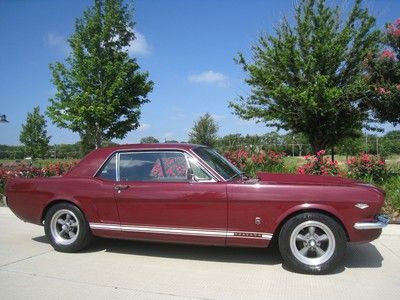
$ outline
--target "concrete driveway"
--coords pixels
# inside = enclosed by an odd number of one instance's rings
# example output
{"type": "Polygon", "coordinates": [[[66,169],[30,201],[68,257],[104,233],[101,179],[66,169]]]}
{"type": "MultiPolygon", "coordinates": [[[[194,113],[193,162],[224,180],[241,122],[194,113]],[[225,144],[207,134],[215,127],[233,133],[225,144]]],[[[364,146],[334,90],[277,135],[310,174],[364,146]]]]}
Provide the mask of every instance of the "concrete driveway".
{"type": "Polygon", "coordinates": [[[380,239],[369,244],[349,245],[344,265],[331,275],[315,276],[296,274],[284,269],[277,251],[262,249],[227,248],[161,244],[129,241],[97,239],[86,252],[68,254],[55,252],[48,243],[42,227],[24,223],[12,214],[8,208],[0,207],[0,299],[69,299],[73,298],[102,299],[116,298],[161,299],[175,298],[196,299],[276,299],[400,299],[400,225],[389,225],[380,239]]]}

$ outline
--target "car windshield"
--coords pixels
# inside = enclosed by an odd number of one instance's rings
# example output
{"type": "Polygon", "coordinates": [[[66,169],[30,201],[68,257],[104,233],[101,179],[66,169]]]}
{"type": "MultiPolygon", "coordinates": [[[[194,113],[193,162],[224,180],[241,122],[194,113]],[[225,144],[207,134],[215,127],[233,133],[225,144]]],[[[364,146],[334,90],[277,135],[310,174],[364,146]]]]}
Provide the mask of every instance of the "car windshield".
{"type": "Polygon", "coordinates": [[[243,173],[225,158],[213,149],[204,147],[199,147],[192,150],[212,168],[226,180],[229,180],[239,176],[243,173]]]}

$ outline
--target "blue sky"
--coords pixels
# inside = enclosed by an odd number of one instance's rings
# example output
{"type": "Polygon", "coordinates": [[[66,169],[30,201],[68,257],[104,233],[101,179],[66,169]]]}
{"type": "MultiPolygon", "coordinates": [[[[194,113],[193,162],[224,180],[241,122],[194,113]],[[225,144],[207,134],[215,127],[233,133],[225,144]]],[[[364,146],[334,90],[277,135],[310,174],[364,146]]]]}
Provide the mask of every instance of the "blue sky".
{"type": "MultiPolygon", "coordinates": [[[[161,141],[165,139],[187,140],[187,133],[197,118],[207,112],[211,113],[220,125],[219,136],[231,133],[260,134],[274,130],[263,125],[238,119],[227,106],[228,102],[248,93],[248,88],[243,82],[245,74],[233,60],[239,50],[250,57],[250,47],[261,33],[273,33],[273,28],[285,15],[291,18],[295,1],[259,0],[244,1],[200,0],[165,1],[161,0],[136,0],[134,4],[137,39],[130,47],[130,54],[137,58],[142,70],[147,70],[155,84],[153,92],[149,96],[151,102],[142,107],[141,128],[128,134],[122,143],[135,143],[145,136],[153,135],[161,141]]],[[[0,114],[6,114],[10,123],[0,125],[0,144],[19,145],[19,132],[28,112],[32,111],[34,106],[39,105],[43,113],[55,89],[50,81],[49,63],[64,60],[69,51],[66,39],[74,30],[75,19],[81,16],[84,9],[92,5],[90,0],[46,1],[0,0],[0,114]]],[[[365,2],[377,19],[377,25],[382,28],[385,23],[400,17],[400,1],[370,1],[365,2]]],[[[57,128],[48,119],[48,133],[52,136],[51,143],[72,143],[78,141],[78,135],[68,130],[57,128]]],[[[342,5],[346,8],[350,8],[352,1],[331,1],[342,5]]],[[[386,130],[393,129],[388,125],[384,125],[386,130]]]]}

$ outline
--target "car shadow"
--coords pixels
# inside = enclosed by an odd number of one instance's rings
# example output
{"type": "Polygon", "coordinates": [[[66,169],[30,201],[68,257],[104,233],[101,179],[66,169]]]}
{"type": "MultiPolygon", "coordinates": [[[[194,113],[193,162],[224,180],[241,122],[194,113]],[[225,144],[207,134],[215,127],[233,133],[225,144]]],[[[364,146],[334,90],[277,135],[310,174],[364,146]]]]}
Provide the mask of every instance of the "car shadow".
{"type": "MultiPolygon", "coordinates": [[[[175,244],[126,240],[100,238],[96,237],[88,248],[80,252],[83,253],[91,253],[103,251],[121,254],[171,258],[204,261],[229,262],[235,263],[260,264],[272,265],[281,264],[282,262],[279,252],[276,248],[247,248],[229,247],[209,246],[197,245],[175,244]]],[[[49,243],[48,239],[44,236],[40,236],[31,239],[37,242],[44,243],[49,243]]]]}
{"type": "Polygon", "coordinates": [[[347,268],[378,268],[382,267],[382,263],[384,259],[376,247],[376,246],[370,243],[354,244],[347,244],[347,251],[346,256],[344,262],[344,266],[347,268]]]}
{"type": "MultiPolygon", "coordinates": [[[[80,253],[91,253],[103,251],[120,254],[135,255],[154,257],[159,257],[205,261],[225,262],[251,264],[275,265],[283,263],[277,245],[269,248],[249,248],[227,247],[175,244],[113,239],[98,238],[94,238],[90,246],[80,253]]],[[[349,268],[380,268],[384,259],[374,244],[369,243],[363,244],[348,244],[345,258],[343,264],[336,269],[332,274],[337,274],[342,272],[349,268]]],[[[31,239],[37,242],[44,243],[49,243],[48,239],[44,236],[40,236],[31,239]]]]}

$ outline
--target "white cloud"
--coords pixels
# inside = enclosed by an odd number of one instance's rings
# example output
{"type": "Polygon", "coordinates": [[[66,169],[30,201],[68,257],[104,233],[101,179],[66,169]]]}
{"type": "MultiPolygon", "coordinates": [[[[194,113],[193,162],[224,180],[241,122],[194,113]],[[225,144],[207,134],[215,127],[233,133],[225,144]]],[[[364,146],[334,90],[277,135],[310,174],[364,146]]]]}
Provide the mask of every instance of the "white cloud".
{"type": "Polygon", "coordinates": [[[198,74],[194,74],[189,76],[188,79],[190,82],[197,83],[201,83],[212,84],[216,85],[220,87],[226,87],[228,84],[228,77],[224,75],[221,73],[210,70],[198,74]]]}
{"type": "Polygon", "coordinates": [[[142,123],[137,129],[138,132],[142,132],[145,131],[151,127],[151,125],[147,123],[142,123]]]}
{"type": "Polygon", "coordinates": [[[151,48],[146,39],[144,35],[139,32],[136,31],[135,34],[136,39],[132,41],[130,45],[127,48],[129,55],[147,55],[151,53],[151,48]]]}
{"type": "Polygon", "coordinates": [[[65,37],[56,33],[52,32],[49,32],[45,38],[45,43],[49,46],[53,47],[58,48],[67,53],[68,51],[69,53],[69,46],[65,37]]]}

